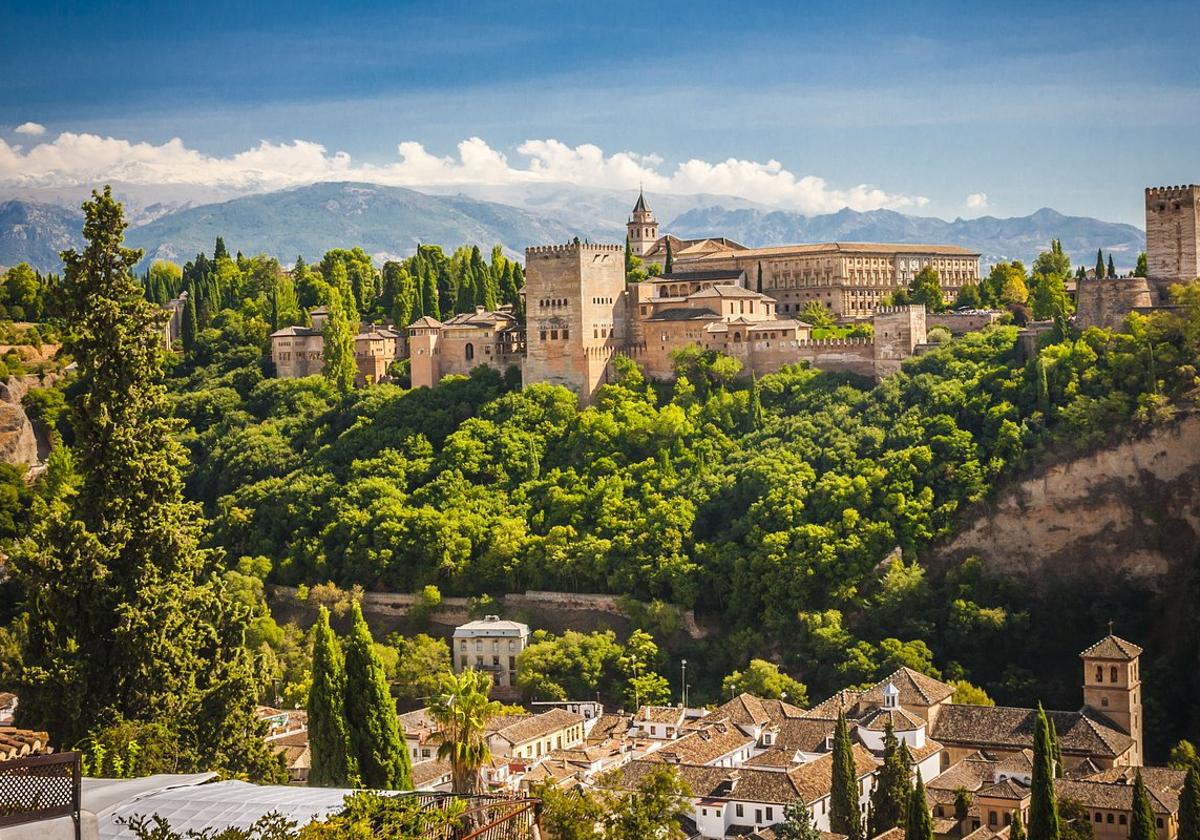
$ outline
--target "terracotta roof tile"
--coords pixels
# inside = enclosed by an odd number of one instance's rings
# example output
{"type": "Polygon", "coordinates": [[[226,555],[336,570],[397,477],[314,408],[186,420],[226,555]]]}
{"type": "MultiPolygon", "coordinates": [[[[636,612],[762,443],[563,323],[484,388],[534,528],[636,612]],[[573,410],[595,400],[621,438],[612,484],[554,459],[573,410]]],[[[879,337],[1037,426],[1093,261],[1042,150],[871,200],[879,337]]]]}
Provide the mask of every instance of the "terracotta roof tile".
{"type": "Polygon", "coordinates": [[[1128,661],[1138,657],[1143,653],[1143,649],[1137,645],[1111,634],[1079,653],[1081,657],[1110,659],[1128,661]]]}
{"type": "MultiPolygon", "coordinates": [[[[989,707],[960,704],[944,704],[938,714],[932,735],[943,743],[976,745],[980,747],[1011,748],[1032,748],[1036,710],[996,706],[989,707]]],[[[1132,745],[1130,737],[1107,724],[1079,712],[1047,711],[1047,715],[1053,722],[1064,752],[1079,755],[1095,755],[1115,758],[1125,753],[1132,745]]]]}

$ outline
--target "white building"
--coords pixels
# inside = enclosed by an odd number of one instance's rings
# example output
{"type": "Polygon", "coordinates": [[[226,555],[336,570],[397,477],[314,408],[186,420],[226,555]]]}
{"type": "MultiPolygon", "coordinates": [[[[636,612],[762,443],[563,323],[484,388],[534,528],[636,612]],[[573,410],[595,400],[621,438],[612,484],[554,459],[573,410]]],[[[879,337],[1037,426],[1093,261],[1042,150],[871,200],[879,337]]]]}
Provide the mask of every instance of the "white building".
{"type": "Polygon", "coordinates": [[[495,615],[488,615],[484,619],[469,622],[456,628],[453,635],[453,669],[457,674],[469,668],[491,673],[494,685],[503,689],[509,689],[515,685],[518,655],[529,645],[530,626],[519,622],[503,620],[495,615]]]}

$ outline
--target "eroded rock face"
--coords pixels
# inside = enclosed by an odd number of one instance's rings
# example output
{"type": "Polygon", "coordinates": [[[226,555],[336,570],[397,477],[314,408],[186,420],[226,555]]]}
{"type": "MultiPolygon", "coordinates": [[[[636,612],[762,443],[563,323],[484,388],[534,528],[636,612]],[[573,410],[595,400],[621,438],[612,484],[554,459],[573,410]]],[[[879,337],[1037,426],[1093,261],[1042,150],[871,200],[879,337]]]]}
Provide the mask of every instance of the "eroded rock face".
{"type": "Polygon", "coordinates": [[[950,564],[975,555],[993,572],[1020,578],[1045,574],[1083,579],[1125,573],[1162,592],[1170,585],[1171,573],[1200,550],[1200,415],[1193,414],[1113,447],[1048,467],[1036,476],[1011,484],[996,497],[965,512],[962,526],[951,541],[930,551],[925,559],[932,566],[950,564]]]}
{"type": "Polygon", "coordinates": [[[32,465],[38,462],[38,444],[34,429],[22,405],[22,400],[30,388],[39,384],[36,375],[35,376],[10,377],[0,383],[0,463],[32,465]]]}

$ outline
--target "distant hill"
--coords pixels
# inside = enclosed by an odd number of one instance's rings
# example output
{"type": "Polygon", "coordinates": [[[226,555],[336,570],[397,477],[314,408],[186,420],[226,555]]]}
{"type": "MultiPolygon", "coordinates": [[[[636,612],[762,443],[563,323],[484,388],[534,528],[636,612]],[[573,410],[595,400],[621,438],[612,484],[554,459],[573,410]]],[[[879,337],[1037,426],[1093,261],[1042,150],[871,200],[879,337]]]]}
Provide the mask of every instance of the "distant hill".
{"type": "Polygon", "coordinates": [[[129,244],[146,250],[148,259],[160,258],[182,263],[201,251],[211,252],[216,236],[223,236],[229,247],[248,254],[263,252],[289,262],[299,255],[314,261],[331,248],[359,246],[379,260],[411,254],[421,242],[453,247],[467,243],[487,247],[500,243],[512,255],[522,254],[527,245],[568,240],[573,234],[556,221],[515,207],[458,196],[433,196],[402,188],[359,183],[323,183],[174,211],[127,232],[129,244]]]}
{"type": "Polygon", "coordinates": [[[82,212],[56,205],[16,200],[0,202],[0,266],[10,267],[24,261],[42,271],[57,271],[61,269],[60,251],[82,246],[82,212]]]}
{"type": "MultiPolygon", "coordinates": [[[[510,256],[520,256],[528,245],[566,242],[575,236],[619,243],[624,240],[624,222],[634,197],[623,191],[546,184],[508,187],[466,186],[433,194],[402,188],[360,183],[324,183],[204,204],[205,194],[129,188],[116,194],[128,203],[132,222],[126,241],[155,258],[184,262],[202,250],[209,253],[218,234],[242,253],[265,252],[290,263],[298,254],[315,261],[329,248],[361,246],[379,261],[412,253],[417,244],[503,246],[510,256]]],[[[723,235],[752,246],[799,242],[844,241],[922,242],[963,245],[982,251],[983,268],[1002,259],[1021,259],[1027,264],[1057,236],[1077,264],[1092,265],[1097,247],[1111,252],[1119,269],[1131,270],[1146,239],[1134,226],[1063,215],[1047,208],[1025,217],[943,220],[883,210],[860,212],[850,210],[810,217],[720,196],[656,196],[654,202],[664,231],[685,237],[723,235]]],[[[25,260],[41,270],[59,270],[58,251],[81,243],[77,193],[48,194],[0,203],[0,266],[25,260]]]]}
{"type": "Polygon", "coordinates": [[[722,234],[751,247],[800,242],[851,241],[950,244],[979,249],[984,270],[996,261],[1018,259],[1029,265],[1040,251],[1047,250],[1051,239],[1057,237],[1076,264],[1093,265],[1098,247],[1111,252],[1118,270],[1131,270],[1145,245],[1145,233],[1131,225],[1105,222],[1087,217],[1069,217],[1046,207],[1028,216],[1003,219],[988,217],[948,222],[937,218],[911,216],[888,210],[862,212],[846,209],[830,214],[807,217],[794,212],[716,207],[688,210],[663,227],[666,231],[685,238],[722,234]]]}

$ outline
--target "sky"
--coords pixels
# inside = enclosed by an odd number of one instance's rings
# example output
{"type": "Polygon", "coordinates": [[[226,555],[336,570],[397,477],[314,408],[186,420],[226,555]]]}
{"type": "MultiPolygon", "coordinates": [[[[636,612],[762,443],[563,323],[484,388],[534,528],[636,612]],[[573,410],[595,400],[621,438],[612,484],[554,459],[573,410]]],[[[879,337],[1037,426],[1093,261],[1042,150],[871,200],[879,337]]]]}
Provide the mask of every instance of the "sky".
{"type": "Polygon", "coordinates": [[[884,207],[943,218],[1023,215],[1041,207],[1141,225],[1144,186],[1200,182],[1200,3],[1192,2],[777,2],[491,2],[291,3],[0,2],[0,187],[79,184],[106,177],[130,182],[220,185],[251,191],[330,179],[360,179],[411,186],[463,183],[515,184],[549,181],[663,192],[729,194],[807,213],[884,207]]]}

